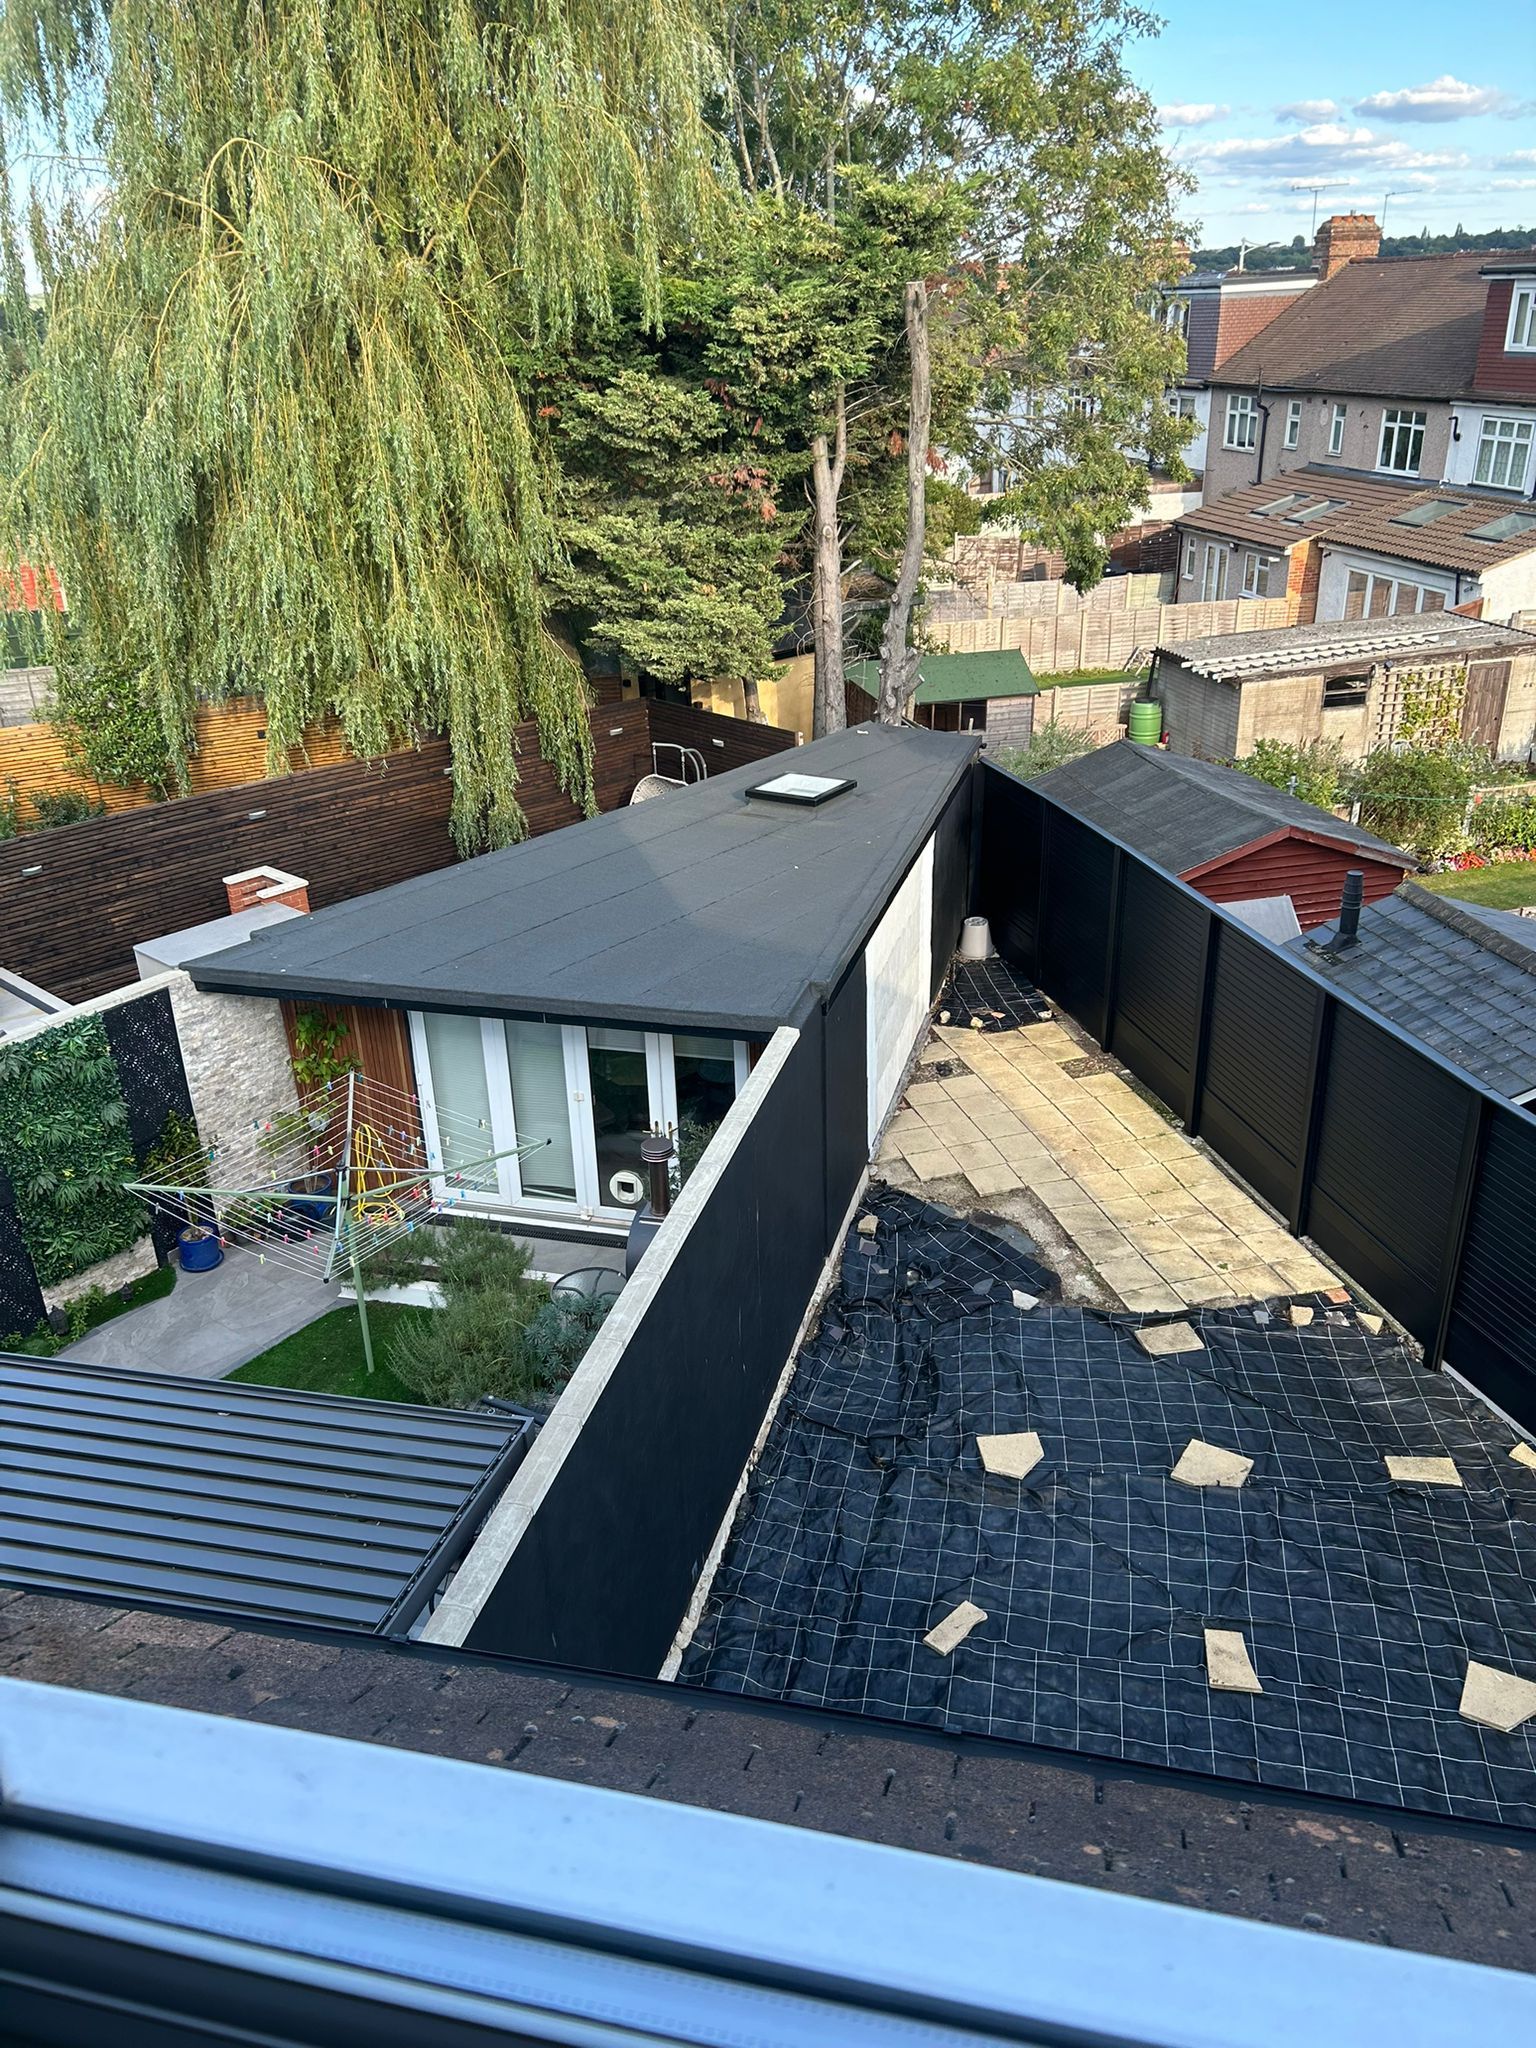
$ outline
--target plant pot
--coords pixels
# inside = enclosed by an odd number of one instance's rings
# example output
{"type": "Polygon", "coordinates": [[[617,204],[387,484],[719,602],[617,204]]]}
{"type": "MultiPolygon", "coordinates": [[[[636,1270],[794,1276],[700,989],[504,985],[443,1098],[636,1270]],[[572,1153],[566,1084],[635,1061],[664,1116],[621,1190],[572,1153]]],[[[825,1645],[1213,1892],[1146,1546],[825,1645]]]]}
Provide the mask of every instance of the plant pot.
{"type": "Polygon", "coordinates": [[[224,1251],[219,1239],[210,1233],[194,1233],[185,1229],[177,1233],[177,1246],[179,1262],[183,1271],[201,1271],[214,1269],[222,1262],[224,1251]]]}
{"type": "Polygon", "coordinates": [[[335,1205],[334,1200],[317,1200],[318,1196],[334,1196],[337,1184],[334,1172],[306,1176],[289,1184],[290,1198],[288,1204],[289,1211],[306,1220],[328,1224],[334,1215],[335,1205]]]}

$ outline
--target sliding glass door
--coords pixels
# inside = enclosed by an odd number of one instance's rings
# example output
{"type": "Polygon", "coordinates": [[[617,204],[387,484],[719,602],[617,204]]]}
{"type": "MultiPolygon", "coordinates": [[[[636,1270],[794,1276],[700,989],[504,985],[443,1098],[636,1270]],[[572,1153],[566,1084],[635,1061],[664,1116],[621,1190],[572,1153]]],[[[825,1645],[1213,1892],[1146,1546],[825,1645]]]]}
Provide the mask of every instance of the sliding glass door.
{"type": "Polygon", "coordinates": [[[442,1163],[438,1193],[483,1204],[620,1222],[645,1200],[647,1184],[639,1146],[653,1127],[674,1133],[685,1120],[697,1135],[720,1122],[749,1071],[748,1050],[744,1042],[606,1028],[413,1012],[410,1018],[418,1086],[429,1140],[442,1163]],[[492,1154],[504,1154],[488,1166],[474,1164],[492,1154]]]}

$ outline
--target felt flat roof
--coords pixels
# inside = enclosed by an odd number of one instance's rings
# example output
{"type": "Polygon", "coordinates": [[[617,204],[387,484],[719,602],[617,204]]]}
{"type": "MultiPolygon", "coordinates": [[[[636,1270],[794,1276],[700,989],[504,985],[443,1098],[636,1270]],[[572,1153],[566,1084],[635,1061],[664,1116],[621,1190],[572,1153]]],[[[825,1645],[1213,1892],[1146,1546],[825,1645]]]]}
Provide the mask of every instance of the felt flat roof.
{"type": "MultiPolygon", "coordinates": [[[[962,653],[926,654],[921,658],[913,701],[916,706],[1038,695],[1039,687],[1019,648],[962,653]]],[[[879,695],[879,663],[871,661],[848,665],[847,674],[871,695],[879,695]]]]}
{"type": "Polygon", "coordinates": [[[859,948],[968,769],[980,745],[976,736],[864,725],[707,781],[325,909],[256,934],[236,949],[189,963],[192,980],[202,989],[293,998],[388,1003],[392,1006],[764,1034],[797,1017],[810,990],[831,984],[859,948]],[[813,809],[749,797],[750,787],[786,772],[852,778],[856,787],[813,809]]]}

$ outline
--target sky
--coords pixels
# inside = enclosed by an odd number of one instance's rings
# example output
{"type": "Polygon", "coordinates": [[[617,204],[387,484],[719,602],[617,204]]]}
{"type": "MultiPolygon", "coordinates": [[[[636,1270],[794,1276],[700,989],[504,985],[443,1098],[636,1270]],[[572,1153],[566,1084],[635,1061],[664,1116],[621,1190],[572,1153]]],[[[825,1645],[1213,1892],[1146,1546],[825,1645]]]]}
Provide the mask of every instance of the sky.
{"type": "Polygon", "coordinates": [[[1185,215],[1200,223],[1197,247],[1311,238],[1315,186],[1317,218],[1345,211],[1385,212],[1387,233],[1536,225],[1536,10],[1529,0],[1482,0],[1463,8],[1435,0],[1286,0],[1285,6],[1243,5],[1237,0],[1162,0],[1163,32],[1131,47],[1129,68],[1158,104],[1169,148],[1199,181],[1185,215]]]}

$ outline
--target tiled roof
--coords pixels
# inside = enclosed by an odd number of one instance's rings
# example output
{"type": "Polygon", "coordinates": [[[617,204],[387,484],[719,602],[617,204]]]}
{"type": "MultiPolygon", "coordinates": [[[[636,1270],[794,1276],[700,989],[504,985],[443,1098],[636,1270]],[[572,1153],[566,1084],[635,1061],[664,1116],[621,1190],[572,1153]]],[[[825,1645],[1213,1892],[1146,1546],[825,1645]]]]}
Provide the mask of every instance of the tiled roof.
{"type": "Polygon", "coordinates": [[[1035,786],[1090,823],[1101,824],[1143,857],[1179,876],[1285,831],[1306,833],[1404,868],[1413,866],[1412,858],[1371,833],[1225,764],[1206,762],[1121,740],[1038,778],[1035,786]]]}
{"type": "MultiPolygon", "coordinates": [[[[1331,959],[1304,940],[1291,942],[1290,950],[1401,1029],[1490,1088],[1512,1098],[1536,1087],[1536,924],[1527,946],[1479,916],[1477,906],[1448,900],[1411,884],[1362,911],[1358,944],[1331,959]]],[[[1325,941],[1329,934],[1319,930],[1312,938],[1325,941]]]]}
{"type": "Polygon", "coordinates": [[[1451,399],[1472,391],[1488,286],[1481,272],[1491,259],[1486,251],[1424,257],[1353,262],[1307,293],[1225,363],[1222,384],[1342,393],[1451,399]]]}
{"type": "Polygon", "coordinates": [[[1286,550],[1306,539],[1332,535],[1340,523],[1369,509],[1396,510],[1419,494],[1416,488],[1318,465],[1308,465],[1228,493],[1183,515],[1177,524],[1184,529],[1218,534],[1272,550],[1286,550]],[[1295,514],[1308,513],[1325,502],[1338,508],[1324,515],[1298,520],[1295,514]],[[1284,507],[1266,514],[1263,507],[1284,507]]]}
{"type": "Polygon", "coordinates": [[[1205,676],[1238,682],[1248,677],[1310,673],[1337,663],[1419,656],[1430,650],[1462,653],[1536,652],[1536,635],[1446,611],[1285,627],[1263,631],[1209,636],[1192,641],[1161,643],[1156,651],[1205,676]]]}
{"type": "Polygon", "coordinates": [[[1421,564],[1475,573],[1536,550],[1536,508],[1531,502],[1479,496],[1457,489],[1431,489],[1412,492],[1399,503],[1363,502],[1327,524],[1326,539],[1335,546],[1349,546],[1421,564]],[[1519,524],[1526,519],[1531,523],[1501,539],[1471,537],[1478,529],[1519,524]],[[1421,524],[1414,516],[1421,508],[1442,507],[1449,509],[1421,524]]]}

